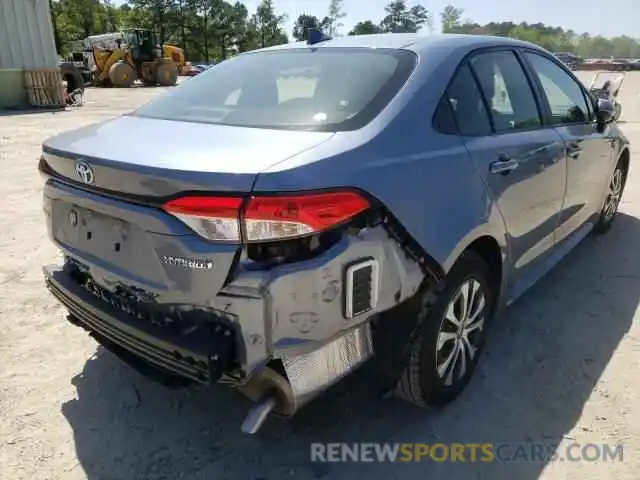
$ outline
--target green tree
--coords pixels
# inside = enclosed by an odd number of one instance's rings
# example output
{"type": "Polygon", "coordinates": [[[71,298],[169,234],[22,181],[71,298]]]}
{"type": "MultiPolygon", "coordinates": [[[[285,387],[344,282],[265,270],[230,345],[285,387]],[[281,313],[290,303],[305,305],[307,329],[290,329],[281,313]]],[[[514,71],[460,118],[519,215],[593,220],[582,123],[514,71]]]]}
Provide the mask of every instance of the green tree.
{"type": "Polygon", "coordinates": [[[178,6],[176,0],[129,0],[129,4],[135,9],[143,10],[149,13],[146,19],[151,19],[151,24],[147,23],[144,27],[154,29],[158,34],[159,43],[166,43],[174,33],[177,27],[179,15],[178,12],[178,6]]]}
{"type": "Polygon", "coordinates": [[[210,22],[205,33],[207,37],[212,39],[218,48],[219,55],[214,54],[214,58],[217,57],[224,60],[227,56],[228,44],[232,42],[233,34],[232,28],[233,8],[231,4],[223,0],[210,0],[210,22]]]}
{"type": "Polygon", "coordinates": [[[52,25],[54,36],[54,41],[56,50],[58,54],[61,54],[63,46],[61,37],[60,32],[58,28],[59,6],[58,2],[54,3],[54,0],[49,0],[49,6],[52,25]]]}
{"type": "Polygon", "coordinates": [[[277,15],[273,4],[273,0],[262,0],[258,6],[255,14],[251,17],[249,30],[253,35],[256,46],[260,48],[289,42],[288,38],[282,27],[287,18],[286,15],[277,15]]]}
{"type": "Polygon", "coordinates": [[[98,11],[101,7],[99,0],[59,0],[57,8],[59,14],[57,21],[61,24],[61,29],[65,36],[73,35],[80,39],[97,33],[96,24],[96,18],[98,11]]]}
{"type": "Polygon", "coordinates": [[[209,31],[211,24],[211,10],[212,4],[211,0],[187,0],[184,8],[188,13],[188,18],[185,22],[188,26],[190,34],[190,48],[201,61],[209,62],[211,57],[210,48],[210,38],[209,31]]]}
{"type": "Polygon", "coordinates": [[[604,37],[600,36],[595,36],[597,37],[592,37],[589,41],[589,46],[588,50],[591,56],[599,58],[607,58],[613,56],[613,45],[612,41],[604,37]]]}
{"type": "Polygon", "coordinates": [[[347,15],[343,10],[343,0],[331,0],[329,6],[328,10],[328,14],[325,18],[326,27],[328,35],[333,36],[338,35],[338,29],[345,25],[340,21],[347,15]]]}
{"type": "Polygon", "coordinates": [[[152,26],[152,15],[150,11],[140,8],[132,8],[129,4],[124,4],[119,8],[120,20],[120,28],[123,29],[127,28],[144,27],[152,26]]]}
{"type": "Polygon", "coordinates": [[[99,0],[65,0],[68,14],[74,19],[74,23],[81,28],[83,37],[103,32],[96,28],[98,22],[96,21],[101,12],[101,5],[99,0]]]}
{"type": "Polygon", "coordinates": [[[511,30],[508,35],[513,38],[534,43],[539,43],[542,39],[542,35],[540,31],[530,28],[525,25],[519,25],[511,30]]]}
{"type": "Polygon", "coordinates": [[[384,32],[393,33],[414,33],[420,30],[424,24],[428,22],[429,14],[425,7],[417,5],[407,9],[405,0],[394,0],[385,7],[386,14],[381,23],[381,27],[384,32]]]}
{"type": "MultiPolygon", "coordinates": [[[[155,29],[163,42],[180,45],[192,61],[196,59],[204,61],[223,59],[238,52],[286,42],[287,36],[283,29],[286,17],[276,12],[273,0],[262,0],[256,11],[250,16],[243,0],[130,0],[119,6],[112,0],[49,0],[57,50],[62,55],[68,54],[74,42],[88,36],[134,27],[155,29]]],[[[443,32],[510,36],[535,43],[553,51],[573,52],[583,57],[640,57],[640,44],[636,39],[626,36],[607,38],[538,23],[491,22],[484,24],[462,19],[463,10],[448,4],[440,14],[443,32]]],[[[426,9],[419,5],[409,8],[405,0],[393,0],[381,11],[382,21],[360,20],[348,34],[359,35],[386,32],[415,32],[430,24],[432,17],[426,9]]],[[[292,34],[298,40],[304,40],[308,28],[318,28],[332,35],[338,34],[344,14],[342,0],[329,0],[327,17],[321,18],[303,13],[296,20],[292,34]]]]}
{"type": "Polygon", "coordinates": [[[58,53],[64,56],[71,50],[73,42],[80,40],[88,36],[108,32],[109,18],[107,9],[110,5],[106,5],[98,0],[54,0],[49,2],[52,15],[52,21],[54,28],[54,34],[58,53]]]}
{"type": "Polygon", "coordinates": [[[215,2],[211,17],[212,21],[210,25],[208,34],[213,38],[219,49],[219,56],[216,57],[222,60],[226,59],[230,53],[237,53],[240,49],[239,44],[241,44],[246,33],[246,29],[248,17],[248,11],[243,3],[237,1],[234,5],[222,0],[213,0],[215,2]]]}
{"type": "Polygon", "coordinates": [[[599,36],[593,37],[587,33],[578,34],[574,31],[555,26],[550,26],[540,23],[531,24],[524,22],[517,24],[510,22],[493,22],[483,25],[467,21],[455,29],[462,33],[507,36],[531,42],[541,46],[551,51],[561,52],[571,52],[583,57],[601,58],[618,57],[637,58],[640,54],[640,44],[637,40],[625,36],[610,38],[599,36]]]}
{"type": "Polygon", "coordinates": [[[187,5],[185,0],[178,0],[177,8],[178,10],[178,15],[177,20],[179,25],[180,35],[180,44],[186,56],[188,55],[187,38],[187,14],[188,10],[187,5]]]}
{"type": "Polygon", "coordinates": [[[461,21],[464,11],[451,5],[447,5],[441,13],[442,33],[454,33],[458,31],[461,25],[461,21]]]}
{"type": "Polygon", "coordinates": [[[367,21],[362,21],[357,23],[349,33],[349,35],[362,35],[375,34],[382,33],[382,28],[370,20],[365,20],[367,21]]]}
{"type": "Polygon", "coordinates": [[[101,30],[108,32],[116,32],[121,29],[120,20],[120,13],[118,8],[114,5],[112,0],[103,0],[103,7],[100,12],[99,15],[101,26],[101,30]]]}
{"type": "Polygon", "coordinates": [[[640,45],[637,41],[630,37],[626,36],[622,36],[611,39],[612,56],[616,57],[629,58],[634,58],[640,56],[640,45]]]}

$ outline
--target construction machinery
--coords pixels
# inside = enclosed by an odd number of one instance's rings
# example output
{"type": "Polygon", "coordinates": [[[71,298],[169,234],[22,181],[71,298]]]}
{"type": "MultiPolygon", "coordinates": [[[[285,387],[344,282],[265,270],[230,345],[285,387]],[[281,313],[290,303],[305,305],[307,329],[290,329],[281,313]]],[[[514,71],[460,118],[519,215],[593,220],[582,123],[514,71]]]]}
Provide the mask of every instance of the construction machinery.
{"type": "Polygon", "coordinates": [[[95,85],[103,86],[130,87],[136,79],[140,80],[146,85],[172,86],[176,84],[178,75],[184,73],[186,66],[185,57],[182,49],[172,45],[161,45],[152,31],[147,29],[133,28],[122,32],[88,37],[82,41],[82,49],[84,53],[85,73],[88,72],[95,85]]]}

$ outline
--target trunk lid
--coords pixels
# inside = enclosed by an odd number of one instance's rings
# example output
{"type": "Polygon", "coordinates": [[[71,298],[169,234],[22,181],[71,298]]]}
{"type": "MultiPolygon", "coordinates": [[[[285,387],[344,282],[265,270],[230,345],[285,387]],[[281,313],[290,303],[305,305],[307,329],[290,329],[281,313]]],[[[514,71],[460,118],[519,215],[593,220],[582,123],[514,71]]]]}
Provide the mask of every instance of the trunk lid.
{"type": "Polygon", "coordinates": [[[126,194],[142,196],[165,197],[183,191],[203,190],[213,192],[249,192],[258,173],[297,154],[316,146],[332,137],[334,133],[261,129],[153,119],[125,116],[63,134],[48,140],[44,145],[45,161],[53,172],[75,182],[82,182],[76,169],[78,162],[85,161],[92,171],[93,181],[86,187],[126,194]]]}

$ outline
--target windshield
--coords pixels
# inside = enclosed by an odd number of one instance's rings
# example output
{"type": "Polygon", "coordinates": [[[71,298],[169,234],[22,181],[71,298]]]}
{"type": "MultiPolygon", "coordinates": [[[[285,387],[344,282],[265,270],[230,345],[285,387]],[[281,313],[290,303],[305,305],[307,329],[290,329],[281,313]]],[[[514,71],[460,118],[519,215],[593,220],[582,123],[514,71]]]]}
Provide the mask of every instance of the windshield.
{"type": "Polygon", "coordinates": [[[184,83],[180,87],[135,111],[133,115],[151,118],[250,127],[329,131],[342,131],[360,128],[373,119],[389,102],[403,85],[415,66],[416,56],[410,51],[378,49],[321,48],[317,49],[292,49],[244,54],[223,62],[184,83]]]}

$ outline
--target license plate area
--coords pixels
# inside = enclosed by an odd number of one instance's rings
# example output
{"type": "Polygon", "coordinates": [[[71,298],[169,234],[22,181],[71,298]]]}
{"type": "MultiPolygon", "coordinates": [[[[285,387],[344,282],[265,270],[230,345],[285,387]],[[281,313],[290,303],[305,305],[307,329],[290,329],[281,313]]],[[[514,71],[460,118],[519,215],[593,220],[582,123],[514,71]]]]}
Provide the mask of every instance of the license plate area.
{"type": "Polygon", "coordinates": [[[79,205],[61,200],[53,200],[51,211],[51,228],[54,239],[72,253],[93,261],[97,260],[110,271],[125,270],[131,274],[145,278],[157,279],[159,274],[157,262],[152,261],[155,257],[153,243],[146,232],[136,225],[116,217],[92,210],[79,205]]]}
{"type": "Polygon", "coordinates": [[[126,253],[132,236],[135,236],[130,224],[120,219],[90,210],[79,206],[55,201],[53,211],[53,224],[55,228],[55,237],[58,241],[88,253],[103,254],[107,252],[120,253],[126,253]]]}

